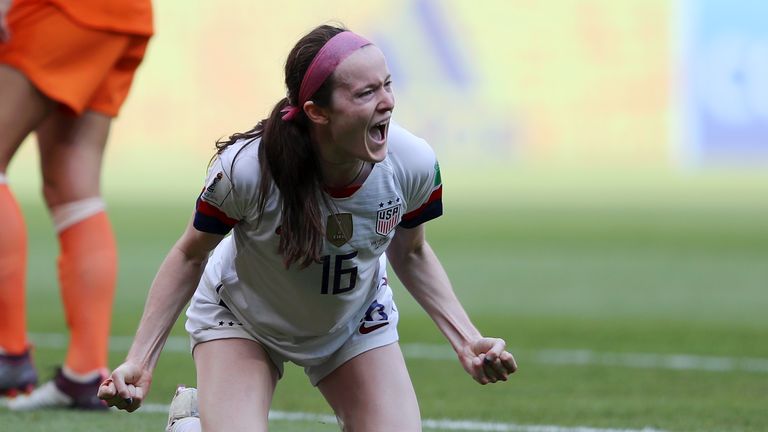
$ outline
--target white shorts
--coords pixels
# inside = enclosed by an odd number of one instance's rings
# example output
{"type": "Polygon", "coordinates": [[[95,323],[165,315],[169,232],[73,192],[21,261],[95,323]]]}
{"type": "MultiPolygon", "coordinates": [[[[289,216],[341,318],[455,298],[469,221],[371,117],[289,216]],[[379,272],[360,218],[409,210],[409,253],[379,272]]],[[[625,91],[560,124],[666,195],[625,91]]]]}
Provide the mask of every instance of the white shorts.
{"type": "Polygon", "coordinates": [[[192,351],[197,344],[213,340],[239,338],[255,341],[263,347],[276,367],[281,378],[284,370],[283,364],[287,361],[291,361],[303,367],[314,387],[319,381],[349,360],[369,350],[391,344],[398,341],[397,326],[399,315],[393,300],[392,292],[388,285],[384,284],[376,297],[371,303],[357,328],[336,351],[319,364],[306,366],[295,360],[285,356],[270,348],[260,341],[259,335],[240,322],[221,299],[195,295],[187,311],[186,329],[190,335],[192,351]]]}

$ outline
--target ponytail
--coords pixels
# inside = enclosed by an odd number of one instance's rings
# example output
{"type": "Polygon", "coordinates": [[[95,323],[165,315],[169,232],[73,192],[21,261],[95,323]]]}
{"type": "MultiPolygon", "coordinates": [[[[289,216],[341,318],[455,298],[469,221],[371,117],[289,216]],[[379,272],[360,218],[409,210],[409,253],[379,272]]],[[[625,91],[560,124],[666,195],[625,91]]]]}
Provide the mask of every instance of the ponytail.
{"type": "MultiPolygon", "coordinates": [[[[284,111],[291,106],[291,99],[299,107],[299,88],[310,64],[321,48],[332,38],[347,29],[323,24],[300,39],[289,54],[285,67],[285,78],[289,96],[276,104],[268,118],[261,121],[250,131],[234,134],[227,140],[216,142],[219,155],[226,148],[241,139],[262,138],[258,151],[261,175],[257,203],[259,217],[258,224],[265,209],[273,183],[280,190],[282,218],[278,251],[283,257],[286,268],[295,262],[302,268],[319,261],[325,232],[321,203],[330,208],[329,198],[323,193],[319,159],[309,134],[309,121],[302,109],[295,109],[289,121],[283,120],[284,111]]],[[[317,106],[329,106],[334,80],[331,74],[310,97],[317,106]]]]}
{"type": "Polygon", "coordinates": [[[320,167],[309,134],[306,117],[302,111],[295,120],[290,122],[282,120],[282,112],[289,104],[288,98],[283,98],[273,109],[268,119],[263,121],[263,134],[259,152],[261,176],[258,205],[259,215],[264,211],[272,181],[281,193],[282,224],[278,252],[283,255],[286,268],[297,262],[302,268],[319,261],[324,231],[319,200],[324,198],[321,193],[322,187],[320,167]]]}

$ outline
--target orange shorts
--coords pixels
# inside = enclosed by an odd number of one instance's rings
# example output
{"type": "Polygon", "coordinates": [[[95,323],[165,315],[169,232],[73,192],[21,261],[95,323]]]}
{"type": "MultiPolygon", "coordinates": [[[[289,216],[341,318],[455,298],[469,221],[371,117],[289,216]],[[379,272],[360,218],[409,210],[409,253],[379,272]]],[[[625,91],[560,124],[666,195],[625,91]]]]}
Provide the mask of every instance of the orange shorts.
{"type": "Polygon", "coordinates": [[[12,7],[7,17],[11,36],[10,41],[5,44],[0,43],[0,62],[20,70],[44,95],[58,102],[78,115],[87,110],[97,111],[112,117],[116,116],[127,95],[136,70],[143,58],[150,37],[96,30],[78,24],[53,5],[38,2],[28,3],[20,2],[16,7],[12,7]]]}

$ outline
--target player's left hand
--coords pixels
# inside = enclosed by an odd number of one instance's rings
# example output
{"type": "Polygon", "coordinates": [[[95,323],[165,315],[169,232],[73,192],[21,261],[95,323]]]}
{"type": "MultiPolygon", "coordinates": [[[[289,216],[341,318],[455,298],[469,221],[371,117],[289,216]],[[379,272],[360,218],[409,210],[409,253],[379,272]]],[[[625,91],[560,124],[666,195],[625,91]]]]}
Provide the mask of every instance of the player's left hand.
{"type": "Polygon", "coordinates": [[[468,344],[459,355],[462,364],[464,368],[475,380],[481,384],[495,383],[499,381],[507,381],[509,375],[515,372],[518,367],[512,354],[505,350],[506,344],[503,339],[482,337],[468,344]]]}

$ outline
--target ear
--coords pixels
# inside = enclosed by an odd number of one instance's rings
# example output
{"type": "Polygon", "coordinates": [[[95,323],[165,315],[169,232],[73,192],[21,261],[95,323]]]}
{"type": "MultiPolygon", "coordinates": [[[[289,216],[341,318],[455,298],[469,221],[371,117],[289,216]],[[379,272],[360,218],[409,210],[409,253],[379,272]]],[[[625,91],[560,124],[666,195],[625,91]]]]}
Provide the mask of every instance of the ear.
{"type": "Polygon", "coordinates": [[[303,107],[305,113],[311,122],[318,124],[328,124],[329,120],[329,114],[326,109],[316,104],[312,101],[306,101],[303,107]]]}

